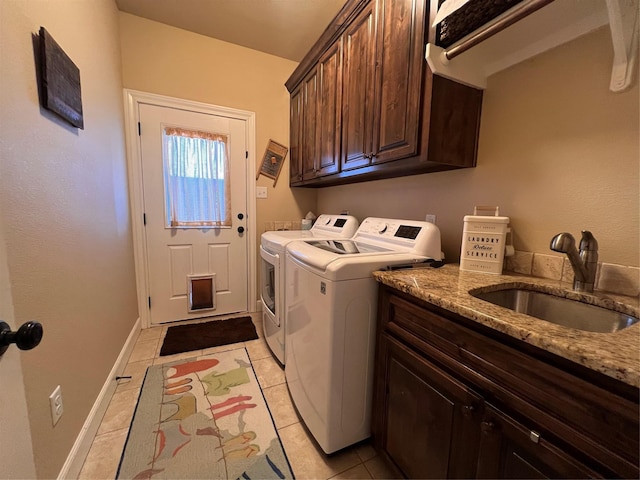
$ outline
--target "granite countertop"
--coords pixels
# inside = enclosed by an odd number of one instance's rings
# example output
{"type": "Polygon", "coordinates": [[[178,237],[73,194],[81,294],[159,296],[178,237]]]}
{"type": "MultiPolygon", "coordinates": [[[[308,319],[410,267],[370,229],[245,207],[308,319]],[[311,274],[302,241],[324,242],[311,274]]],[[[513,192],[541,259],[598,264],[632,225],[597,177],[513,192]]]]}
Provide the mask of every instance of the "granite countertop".
{"type": "Polygon", "coordinates": [[[440,268],[418,268],[389,271],[375,271],[372,276],[379,282],[540,348],[636,387],[640,387],[640,322],[614,333],[594,333],[561,326],[504,308],[476,298],[469,294],[469,290],[480,289],[490,290],[496,285],[520,286],[524,284],[533,285],[545,292],[613,309],[636,317],[640,317],[640,300],[636,297],[628,297],[598,292],[587,294],[573,291],[570,284],[517,274],[509,275],[496,275],[461,271],[458,265],[451,264],[440,268]]]}

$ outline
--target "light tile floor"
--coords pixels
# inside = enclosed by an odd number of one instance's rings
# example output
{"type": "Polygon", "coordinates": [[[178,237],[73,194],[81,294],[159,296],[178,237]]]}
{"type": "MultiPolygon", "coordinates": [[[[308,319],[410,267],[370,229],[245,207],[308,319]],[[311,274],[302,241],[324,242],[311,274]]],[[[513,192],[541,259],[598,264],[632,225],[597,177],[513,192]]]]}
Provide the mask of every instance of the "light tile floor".
{"type": "Polygon", "coordinates": [[[284,371],[273,357],[262,335],[261,317],[259,313],[250,314],[260,338],[256,340],[164,357],[158,357],[168,326],[156,327],[141,331],[123,375],[131,375],[131,380],[122,382],[116,389],[79,475],[79,479],[111,479],[115,476],[144,375],[148,366],[245,346],[272,415],[278,432],[296,478],[301,479],[378,479],[389,478],[393,475],[382,458],[378,456],[367,440],[329,456],[321,451],[301,422],[292,404],[285,381],[284,371]]]}

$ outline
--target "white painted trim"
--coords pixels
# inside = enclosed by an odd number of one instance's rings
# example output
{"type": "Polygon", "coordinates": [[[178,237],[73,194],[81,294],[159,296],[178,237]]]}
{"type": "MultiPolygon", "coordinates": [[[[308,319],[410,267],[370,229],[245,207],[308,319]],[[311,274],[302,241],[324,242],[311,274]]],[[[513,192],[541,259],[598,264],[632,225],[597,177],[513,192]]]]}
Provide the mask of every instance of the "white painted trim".
{"type": "Polygon", "coordinates": [[[127,89],[124,91],[125,113],[125,132],[127,151],[127,164],[129,183],[130,204],[132,219],[138,307],[144,329],[151,326],[148,304],[149,290],[145,234],[143,222],[143,200],[141,154],[138,132],[139,104],[148,104],[234,118],[246,121],[246,142],[248,154],[247,165],[247,228],[248,268],[247,275],[248,290],[247,307],[251,313],[256,311],[254,305],[257,294],[255,278],[257,274],[256,229],[256,183],[253,179],[253,174],[256,170],[255,139],[255,113],[248,111],[213,105],[127,89]]]}
{"type": "Polygon", "coordinates": [[[631,85],[633,73],[635,69],[635,62],[637,54],[639,21],[638,16],[639,6],[636,0],[606,0],[613,45],[614,55],[611,80],[610,85],[610,90],[614,92],[621,92],[627,89],[631,85]]]}
{"type": "Polygon", "coordinates": [[[141,329],[141,319],[138,317],[120,353],[92,407],[78,436],[58,476],[58,480],[67,479],[74,479],[78,477],[109,404],[117,386],[116,377],[124,371],[141,329]]]}

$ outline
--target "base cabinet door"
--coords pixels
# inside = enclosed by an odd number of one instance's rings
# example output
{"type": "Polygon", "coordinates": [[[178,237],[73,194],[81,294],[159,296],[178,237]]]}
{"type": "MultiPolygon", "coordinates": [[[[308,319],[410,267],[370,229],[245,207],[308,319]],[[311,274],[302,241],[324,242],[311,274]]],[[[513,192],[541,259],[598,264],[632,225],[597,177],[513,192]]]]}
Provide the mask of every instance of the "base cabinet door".
{"type": "Polygon", "coordinates": [[[528,478],[597,478],[601,476],[595,472],[539,433],[534,428],[521,424],[492,405],[485,404],[485,412],[481,424],[481,437],[478,458],[477,478],[528,478]]]}
{"type": "Polygon", "coordinates": [[[473,391],[392,338],[386,336],[380,344],[386,367],[387,387],[384,393],[386,417],[382,430],[384,449],[393,462],[407,478],[471,478],[475,476],[475,467],[479,438],[479,410],[482,400],[473,391]]]}

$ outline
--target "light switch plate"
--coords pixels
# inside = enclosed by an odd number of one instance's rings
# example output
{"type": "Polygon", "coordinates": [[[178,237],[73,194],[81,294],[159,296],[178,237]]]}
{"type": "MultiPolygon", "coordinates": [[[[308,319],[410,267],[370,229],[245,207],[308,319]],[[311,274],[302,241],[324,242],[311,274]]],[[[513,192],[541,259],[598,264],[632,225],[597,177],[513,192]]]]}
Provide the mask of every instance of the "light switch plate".
{"type": "Polygon", "coordinates": [[[267,198],[267,187],[257,186],[256,189],[256,198],[267,198]]]}

